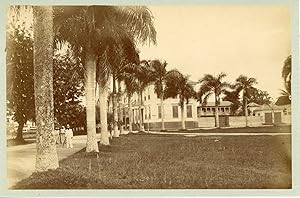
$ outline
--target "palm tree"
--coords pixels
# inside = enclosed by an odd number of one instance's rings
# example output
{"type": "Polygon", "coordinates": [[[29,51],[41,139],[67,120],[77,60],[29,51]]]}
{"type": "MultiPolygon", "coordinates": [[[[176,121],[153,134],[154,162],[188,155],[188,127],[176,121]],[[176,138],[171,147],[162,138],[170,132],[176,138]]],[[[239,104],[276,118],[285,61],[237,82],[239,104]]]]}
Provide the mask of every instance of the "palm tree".
{"type": "Polygon", "coordinates": [[[118,98],[117,96],[118,100],[118,125],[120,133],[121,134],[123,134],[124,133],[123,128],[124,123],[123,122],[123,107],[122,94],[123,96],[122,92],[121,81],[119,78],[118,83],[118,96],[117,94],[118,98]]]}
{"type": "Polygon", "coordinates": [[[240,75],[236,80],[235,84],[232,87],[235,89],[236,93],[240,93],[242,90],[243,94],[243,101],[245,113],[246,123],[246,128],[248,125],[248,101],[251,96],[255,94],[252,94],[256,92],[256,88],[253,87],[254,84],[257,84],[257,80],[254,78],[248,78],[248,77],[244,75],[240,75]]]}
{"type": "MultiPolygon", "coordinates": [[[[121,105],[119,105],[119,116],[118,113],[117,103],[119,99],[120,101],[121,95],[121,88],[120,83],[123,79],[124,74],[126,69],[129,64],[134,64],[138,63],[139,58],[138,55],[135,45],[131,40],[127,39],[121,39],[121,41],[116,48],[116,46],[109,46],[105,52],[105,64],[103,65],[108,65],[111,69],[113,85],[112,99],[113,103],[113,113],[114,119],[113,123],[114,133],[114,137],[119,137],[118,124],[119,125],[120,125],[122,119],[121,118],[121,105]],[[118,94],[117,91],[117,81],[118,83],[118,94]]],[[[119,126],[121,132],[122,130],[122,126],[119,126]]]]}
{"type": "Polygon", "coordinates": [[[291,60],[292,62],[291,58],[291,54],[290,56],[288,56],[284,62],[284,65],[282,69],[282,78],[284,79],[284,83],[286,91],[283,91],[290,96],[291,94],[291,63],[292,65],[291,60]]]}
{"type": "Polygon", "coordinates": [[[98,92],[99,102],[100,116],[99,114],[100,120],[101,135],[100,138],[100,144],[105,145],[109,145],[109,139],[110,135],[108,129],[107,109],[108,104],[107,102],[108,94],[109,82],[110,72],[107,70],[101,68],[104,63],[100,61],[104,61],[103,60],[102,58],[99,58],[97,70],[97,74],[98,92]]]}
{"type": "Polygon", "coordinates": [[[166,69],[167,64],[166,61],[162,62],[159,60],[154,60],[150,62],[151,72],[152,78],[153,76],[154,86],[154,90],[157,95],[160,99],[161,107],[161,120],[162,126],[161,130],[165,130],[164,121],[164,107],[163,103],[164,97],[164,91],[163,93],[164,88],[164,84],[169,73],[168,72],[166,69]]]}
{"type": "Polygon", "coordinates": [[[34,63],[34,80],[35,100],[36,122],[37,129],[36,136],[37,149],[36,156],[36,171],[46,171],[49,169],[55,169],[59,167],[56,146],[56,142],[53,134],[54,126],[54,118],[53,85],[53,30],[52,7],[48,6],[34,6],[33,10],[34,16],[34,47],[33,51],[34,63]]]}
{"type": "MultiPolygon", "coordinates": [[[[80,57],[86,68],[86,102],[87,124],[87,145],[86,150],[87,152],[98,151],[98,147],[96,139],[95,103],[96,69],[96,64],[97,58],[107,51],[107,46],[117,46],[120,42],[122,38],[126,38],[143,43],[150,42],[156,43],[156,33],[153,24],[153,18],[151,12],[145,7],[138,6],[134,7],[99,6],[98,6],[69,6],[65,7],[56,7],[55,17],[57,37],[58,43],[68,42],[77,55],[80,57]]],[[[110,69],[104,65],[103,68],[110,69]]]]}
{"type": "Polygon", "coordinates": [[[232,91],[225,90],[224,93],[225,96],[223,97],[223,101],[227,101],[231,102],[230,109],[230,114],[235,115],[238,113],[238,110],[241,105],[242,107],[240,100],[239,92],[238,92],[235,90],[230,90],[232,91]]]}
{"type": "Polygon", "coordinates": [[[211,75],[209,74],[205,74],[204,77],[199,80],[199,84],[200,82],[201,84],[199,91],[199,94],[201,98],[200,103],[201,101],[202,105],[206,105],[209,97],[214,94],[215,98],[215,126],[218,127],[219,127],[219,116],[218,107],[220,103],[220,96],[226,89],[227,88],[231,86],[226,82],[222,82],[223,78],[227,76],[226,75],[225,73],[221,73],[216,76],[211,75]]]}
{"type": "Polygon", "coordinates": [[[127,93],[128,101],[128,107],[129,125],[129,133],[133,132],[132,131],[132,125],[133,121],[132,114],[132,103],[131,99],[133,94],[138,91],[137,86],[138,88],[138,84],[137,79],[135,75],[130,68],[129,66],[127,70],[124,71],[127,71],[123,73],[123,77],[122,77],[125,87],[125,92],[127,93]]]}
{"type": "Polygon", "coordinates": [[[291,63],[292,65],[291,60],[292,62],[291,58],[291,55],[287,57],[284,63],[284,65],[282,69],[282,77],[284,80],[284,85],[285,89],[283,90],[284,89],[279,90],[281,91],[281,95],[290,99],[288,100],[291,100],[291,63]]]}
{"type": "Polygon", "coordinates": [[[182,129],[184,130],[186,129],[185,124],[185,118],[184,109],[185,103],[188,104],[190,98],[196,97],[196,93],[193,88],[192,84],[189,80],[189,76],[185,76],[182,74],[177,70],[170,70],[166,78],[166,85],[164,91],[164,97],[166,98],[179,96],[179,105],[181,109],[181,115],[182,129]]]}
{"type": "Polygon", "coordinates": [[[148,62],[149,61],[142,60],[144,61],[140,61],[139,65],[136,67],[134,69],[135,78],[137,79],[137,85],[139,105],[139,123],[140,131],[142,131],[144,130],[143,123],[143,116],[142,112],[143,100],[143,92],[148,85],[152,82],[153,82],[153,78],[151,74],[151,68],[148,62]]]}

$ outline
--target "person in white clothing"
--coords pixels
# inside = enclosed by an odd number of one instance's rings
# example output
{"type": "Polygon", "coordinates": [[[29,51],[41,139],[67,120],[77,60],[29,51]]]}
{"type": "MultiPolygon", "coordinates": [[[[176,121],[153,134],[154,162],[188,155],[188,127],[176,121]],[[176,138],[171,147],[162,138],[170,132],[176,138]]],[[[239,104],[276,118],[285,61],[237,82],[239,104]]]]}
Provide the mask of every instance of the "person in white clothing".
{"type": "Polygon", "coordinates": [[[65,131],[66,140],[67,148],[73,148],[73,141],[72,143],[73,135],[73,131],[70,127],[69,124],[68,124],[65,131]]]}

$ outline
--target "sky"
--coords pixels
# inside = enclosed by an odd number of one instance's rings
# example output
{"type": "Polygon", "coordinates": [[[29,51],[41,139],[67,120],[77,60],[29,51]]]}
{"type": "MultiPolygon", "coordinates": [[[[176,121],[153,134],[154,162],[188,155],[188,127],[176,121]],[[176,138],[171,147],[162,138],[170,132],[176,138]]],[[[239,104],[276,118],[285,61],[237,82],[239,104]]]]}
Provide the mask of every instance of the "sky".
{"type": "Polygon", "coordinates": [[[172,69],[176,68],[184,74],[190,75],[191,80],[196,81],[200,79],[205,74],[211,74],[216,75],[224,71],[228,76],[223,80],[233,83],[240,74],[256,78],[259,83],[255,86],[262,90],[266,90],[274,100],[281,95],[279,89],[283,89],[283,81],[281,76],[281,72],[284,61],[291,52],[291,19],[289,7],[280,5],[249,5],[245,6],[231,5],[220,6],[216,5],[204,5],[200,6],[148,6],[154,16],[154,23],[157,33],[157,46],[139,46],[141,59],[158,59],[165,60],[168,64],[167,68],[172,69]]]}
{"type": "MultiPolygon", "coordinates": [[[[190,80],[197,81],[205,74],[211,74],[216,75],[222,72],[227,74],[225,81],[233,83],[240,74],[256,78],[258,82],[257,88],[267,91],[274,100],[280,96],[280,89],[284,89],[281,74],[284,61],[291,52],[291,26],[290,11],[288,6],[280,5],[246,5],[190,5],[186,6],[178,5],[172,5],[148,6],[154,17],[154,23],[157,34],[157,45],[145,46],[138,45],[141,59],[160,59],[168,63],[167,69],[178,69],[184,74],[190,75],[190,80]]],[[[25,12],[23,17],[29,27],[32,22],[32,13],[25,12]]]]}

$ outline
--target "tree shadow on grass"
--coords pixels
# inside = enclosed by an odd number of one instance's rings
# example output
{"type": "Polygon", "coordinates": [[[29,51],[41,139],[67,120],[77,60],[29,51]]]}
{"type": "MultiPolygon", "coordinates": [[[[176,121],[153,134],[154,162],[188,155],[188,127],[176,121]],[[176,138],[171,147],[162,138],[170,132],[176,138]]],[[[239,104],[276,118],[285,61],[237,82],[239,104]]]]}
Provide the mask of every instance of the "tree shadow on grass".
{"type": "Polygon", "coordinates": [[[27,139],[23,141],[21,141],[14,139],[8,139],[7,142],[7,147],[22,145],[25,145],[34,143],[37,141],[34,139],[27,139]]]}

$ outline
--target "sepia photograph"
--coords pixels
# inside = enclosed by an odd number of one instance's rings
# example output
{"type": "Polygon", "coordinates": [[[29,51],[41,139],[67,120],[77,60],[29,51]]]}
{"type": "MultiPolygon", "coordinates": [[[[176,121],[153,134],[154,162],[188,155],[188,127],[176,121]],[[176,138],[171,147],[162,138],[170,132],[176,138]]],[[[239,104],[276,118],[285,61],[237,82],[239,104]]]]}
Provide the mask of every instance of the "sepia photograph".
{"type": "Polygon", "coordinates": [[[66,189],[211,189],[293,189],[292,158],[292,66],[294,62],[292,46],[292,11],[290,3],[206,4],[196,4],[130,5],[10,5],[6,7],[5,41],[6,100],[6,140],[7,190],[66,189]]]}

